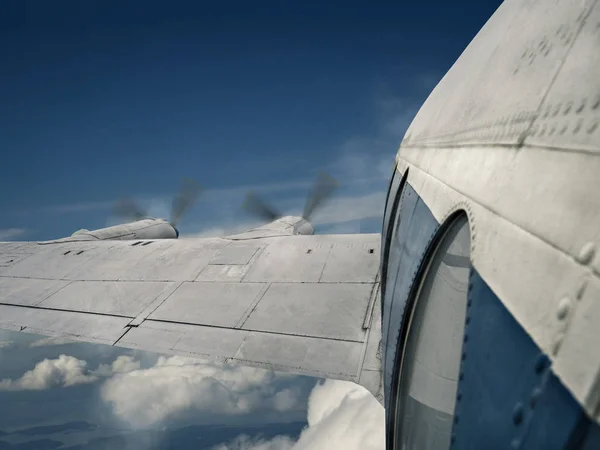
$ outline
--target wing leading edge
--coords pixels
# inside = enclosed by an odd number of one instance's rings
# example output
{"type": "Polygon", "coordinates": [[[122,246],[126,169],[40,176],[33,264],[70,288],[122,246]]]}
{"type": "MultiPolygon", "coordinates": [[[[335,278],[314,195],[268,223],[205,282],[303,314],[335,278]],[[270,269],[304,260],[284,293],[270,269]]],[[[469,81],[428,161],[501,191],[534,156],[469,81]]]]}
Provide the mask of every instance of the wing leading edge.
{"type": "Polygon", "coordinates": [[[43,245],[36,243],[0,243],[0,328],[174,354],[184,354],[307,375],[353,381],[365,387],[382,403],[380,350],[381,330],[378,275],[380,237],[377,233],[356,235],[334,235],[191,239],[180,240],[63,242],[43,245]]]}

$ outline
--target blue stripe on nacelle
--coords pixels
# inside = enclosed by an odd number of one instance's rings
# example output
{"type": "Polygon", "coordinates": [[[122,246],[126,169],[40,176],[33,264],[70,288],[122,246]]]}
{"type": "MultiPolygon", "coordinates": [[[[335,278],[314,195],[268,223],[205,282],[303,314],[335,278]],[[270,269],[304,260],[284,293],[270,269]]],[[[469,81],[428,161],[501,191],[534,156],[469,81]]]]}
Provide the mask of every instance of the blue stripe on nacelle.
{"type": "MultiPolygon", "coordinates": [[[[421,261],[429,245],[439,226],[430,210],[409,183],[404,184],[395,220],[400,219],[391,241],[388,260],[386,289],[383,301],[383,310],[382,335],[385,352],[384,367],[384,387],[386,414],[390,415],[393,403],[392,398],[396,394],[392,391],[396,352],[399,339],[404,330],[405,309],[413,282],[418,272],[421,261]]],[[[391,417],[387,417],[388,425],[391,417]]],[[[394,223],[388,225],[393,227],[394,223]]]]}
{"type": "Polygon", "coordinates": [[[575,449],[580,447],[590,427],[590,422],[580,406],[552,371],[549,358],[541,351],[476,271],[472,268],[470,285],[461,374],[458,388],[452,449],[563,449],[575,449]]]}
{"type": "MultiPolygon", "coordinates": [[[[472,268],[460,380],[458,388],[451,449],[600,449],[600,427],[588,419],[581,407],[551,370],[550,362],[476,271],[472,268]]],[[[387,226],[394,227],[394,222],[399,220],[390,244],[387,272],[383,309],[382,335],[384,348],[384,382],[388,443],[392,444],[395,410],[395,379],[398,369],[397,357],[409,315],[407,305],[412,293],[419,281],[418,277],[440,225],[424,202],[410,184],[406,183],[403,188],[396,217],[387,226]]]]}

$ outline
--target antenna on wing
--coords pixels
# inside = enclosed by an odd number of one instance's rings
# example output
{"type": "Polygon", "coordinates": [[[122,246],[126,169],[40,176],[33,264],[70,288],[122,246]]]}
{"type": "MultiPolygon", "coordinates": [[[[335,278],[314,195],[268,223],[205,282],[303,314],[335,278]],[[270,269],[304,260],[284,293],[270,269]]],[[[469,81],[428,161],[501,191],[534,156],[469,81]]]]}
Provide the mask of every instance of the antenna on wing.
{"type": "MultiPolygon", "coordinates": [[[[324,172],[320,172],[317,177],[313,186],[305,202],[302,218],[309,222],[315,211],[320,208],[338,186],[339,184],[334,178],[324,172]]],[[[263,220],[270,222],[281,218],[283,215],[265,201],[249,190],[241,207],[251,214],[263,220]]]]}
{"type": "MultiPolygon", "coordinates": [[[[170,225],[175,228],[182,218],[191,208],[197,199],[201,191],[201,187],[194,180],[187,178],[183,178],[180,190],[177,195],[173,198],[171,208],[171,215],[169,221],[170,225]]],[[[136,221],[148,217],[147,211],[140,207],[136,202],[129,198],[116,201],[113,211],[115,215],[125,220],[131,220],[136,221]]]]}

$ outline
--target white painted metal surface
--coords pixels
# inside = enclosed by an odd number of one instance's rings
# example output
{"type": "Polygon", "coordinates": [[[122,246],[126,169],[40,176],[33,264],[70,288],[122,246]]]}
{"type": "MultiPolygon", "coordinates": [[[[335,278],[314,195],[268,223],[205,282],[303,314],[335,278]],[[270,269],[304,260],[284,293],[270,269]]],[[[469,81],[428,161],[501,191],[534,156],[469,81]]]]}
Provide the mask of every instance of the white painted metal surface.
{"type": "Polygon", "coordinates": [[[374,304],[378,290],[379,234],[361,235],[249,237],[143,241],[112,241],[0,244],[0,327],[54,336],[59,335],[128,347],[213,358],[303,374],[356,381],[363,384],[382,402],[382,390],[379,349],[381,333],[379,307],[374,304]]]}
{"type": "Polygon", "coordinates": [[[600,419],[600,330],[597,325],[600,317],[600,198],[598,194],[600,167],[600,4],[594,0],[526,0],[505,2],[469,46],[426,101],[411,125],[397,155],[398,171],[409,169],[408,180],[441,222],[457,209],[467,211],[472,237],[472,260],[475,267],[541,349],[552,358],[554,371],[591,416],[600,419]]]}

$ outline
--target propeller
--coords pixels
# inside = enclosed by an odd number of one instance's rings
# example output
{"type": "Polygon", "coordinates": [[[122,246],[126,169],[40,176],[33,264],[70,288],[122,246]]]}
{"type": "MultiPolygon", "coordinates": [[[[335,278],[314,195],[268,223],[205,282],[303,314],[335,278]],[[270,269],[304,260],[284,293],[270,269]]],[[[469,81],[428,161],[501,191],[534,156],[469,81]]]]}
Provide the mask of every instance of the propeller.
{"type": "MultiPolygon", "coordinates": [[[[320,172],[317,177],[309,194],[306,200],[302,215],[302,218],[309,222],[315,211],[321,207],[325,201],[340,184],[332,177],[324,172],[320,172]]],[[[263,220],[270,222],[282,217],[283,215],[265,201],[251,191],[249,191],[246,196],[242,206],[249,213],[263,220]]]]}
{"type": "Polygon", "coordinates": [[[185,177],[182,181],[182,185],[180,191],[173,199],[171,209],[171,215],[169,223],[175,228],[182,218],[191,208],[196,201],[202,188],[193,180],[185,177]]]}
{"type": "MultiPolygon", "coordinates": [[[[191,208],[197,199],[202,188],[196,182],[188,178],[184,178],[179,193],[173,198],[171,208],[171,214],[169,224],[175,228],[182,218],[191,208]]],[[[147,211],[140,207],[136,202],[129,198],[125,198],[116,202],[114,206],[114,214],[123,219],[136,221],[148,217],[147,211]]]]}

